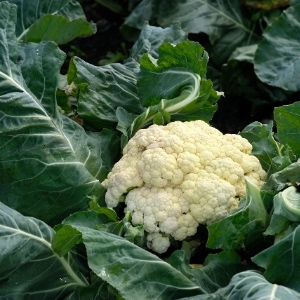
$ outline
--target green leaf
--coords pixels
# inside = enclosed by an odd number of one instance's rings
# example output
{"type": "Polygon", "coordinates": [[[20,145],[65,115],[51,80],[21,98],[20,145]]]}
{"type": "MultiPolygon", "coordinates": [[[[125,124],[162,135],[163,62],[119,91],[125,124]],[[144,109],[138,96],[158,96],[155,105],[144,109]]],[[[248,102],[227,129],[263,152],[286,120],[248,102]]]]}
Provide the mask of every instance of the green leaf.
{"type": "Polygon", "coordinates": [[[164,109],[160,110],[154,115],[153,119],[153,123],[159,125],[165,125],[169,123],[171,119],[170,114],[164,110],[162,110],[164,109]]]}
{"type": "Polygon", "coordinates": [[[196,33],[203,32],[208,35],[212,44],[221,38],[225,38],[227,41],[230,36],[232,37],[240,35],[237,40],[231,39],[234,45],[235,45],[242,40],[240,39],[252,37],[253,33],[249,26],[248,20],[243,18],[241,11],[241,5],[239,1],[231,1],[227,0],[223,1],[213,0],[214,1],[202,0],[192,1],[188,0],[184,4],[179,1],[169,10],[167,15],[163,15],[163,9],[168,4],[165,2],[160,6],[161,11],[158,20],[161,25],[165,25],[169,23],[171,19],[179,21],[182,25],[183,30],[190,33],[196,33]]]}
{"type": "Polygon", "coordinates": [[[237,47],[231,55],[229,59],[230,60],[235,60],[247,62],[254,64],[254,56],[257,49],[257,44],[252,44],[254,45],[250,45],[239,47],[237,47]]]}
{"type": "Polygon", "coordinates": [[[195,296],[195,297],[182,298],[181,300],[209,300],[213,299],[240,300],[246,300],[269,299],[279,299],[300,300],[300,294],[293,290],[281,285],[273,284],[269,282],[260,274],[254,271],[244,271],[233,276],[233,277],[229,285],[224,288],[219,289],[219,290],[212,294],[195,296]]]}
{"type": "Polygon", "coordinates": [[[114,128],[118,122],[117,127],[123,134],[131,124],[131,120],[129,125],[127,121],[133,119],[138,115],[142,113],[144,109],[140,103],[137,93],[136,78],[138,72],[140,68],[139,63],[141,56],[146,53],[151,53],[154,57],[158,55],[158,47],[165,41],[176,43],[186,39],[186,35],[180,28],[180,24],[174,24],[169,28],[164,29],[146,25],[144,26],[139,38],[133,47],[129,58],[124,65],[116,63],[101,67],[93,66],[76,57],[71,62],[68,73],[68,84],[74,82],[80,90],[78,101],[78,107],[77,111],[79,115],[85,122],[85,124],[90,126],[94,129],[100,130],[104,127],[114,128]]]}
{"type": "Polygon", "coordinates": [[[153,15],[155,15],[159,4],[160,3],[156,0],[142,0],[132,10],[130,15],[126,17],[125,21],[121,28],[121,31],[124,36],[128,39],[137,34],[135,30],[133,30],[133,28],[137,28],[137,29],[141,30],[147,21],[147,23],[153,23],[155,22],[151,22],[153,18],[153,15]]]}
{"type": "Polygon", "coordinates": [[[69,225],[65,225],[60,228],[56,233],[52,241],[52,248],[59,256],[63,256],[67,254],[75,245],[81,243],[82,241],[81,233],[71,226],[69,225]]]}
{"type": "Polygon", "coordinates": [[[98,204],[96,196],[95,198],[94,196],[91,202],[90,200],[90,210],[94,211],[101,215],[103,214],[104,215],[111,221],[114,222],[118,221],[118,217],[116,213],[113,209],[106,207],[102,207],[98,204]]]}
{"type": "Polygon", "coordinates": [[[264,124],[257,122],[253,122],[244,128],[240,135],[245,138],[251,143],[253,147],[252,154],[256,156],[259,159],[262,166],[266,172],[270,175],[274,173],[283,169],[292,163],[295,158],[291,152],[288,146],[285,145],[278,142],[275,138],[273,130],[273,123],[264,124]]]}
{"type": "MultiPolygon", "coordinates": [[[[155,255],[143,249],[124,238],[118,236],[101,230],[96,230],[88,226],[85,226],[84,221],[77,223],[70,220],[69,224],[66,229],[67,231],[71,225],[75,230],[81,233],[83,243],[86,248],[89,267],[99,277],[117,289],[124,299],[172,299],[180,297],[184,295],[196,295],[206,292],[200,287],[191,281],[187,277],[167,263],[162,260],[155,255]]],[[[61,235],[57,237],[60,247],[59,251],[64,250],[63,243],[70,245],[72,241],[73,236],[68,237],[61,235]]]]}
{"type": "Polygon", "coordinates": [[[136,117],[137,116],[133,114],[128,112],[122,107],[118,107],[116,111],[116,116],[118,120],[117,129],[118,130],[122,133],[121,142],[121,149],[125,148],[124,147],[127,143],[129,138],[128,133],[128,128],[129,128],[136,117]]]}
{"type": "MultiPolygon", "coordinates": [[[[66,297],[63,298],[63,300],[89,300],[93,299],[102,300],[123,300],[119,295],[115,289],[114,289],[99,278],[97,276],[97,280],[93,280],[93,281],[90,287],[86,288],[78,289],[73,292],[69,293],[66,297]]],[[[92,276],[95,277],[94,273],[92,276]]]]}
{"type": "Polygon", "coordinates": [[[274,190],[279,191],[283,189],[287,186],[289,186],[295,184],[299,182],[300,162],[298,161],[291,164],[282,170],[271,175],[264,186],[265,191],[266,190],[274,190]]]}
{"type": "Polygon", "coordinates": [[[165,42],[169,42],[175,45],[187,39],[187,34],[181,28],[180,23],[176,22],[170,24],[170,27],[163,28],[154,26],[150,26],[149,24],[143,24],[143,26],[138,39],[133,46],[130,53],[130,58],[134,59],[137,62],[139,62],[142,56],[147,53],[154,58],[158,58],[159,55],[158,52],[159,47],[165,42]]]}
{"type": "Polygon", "coordinates": [[[290,221],[300,223],[300,195],[298,192],[296,187],[290,186],[282,191],[275,195],[273,200],[274,204],[274,209],[271,218],[270,224],[265,233],[265,234],[270,235],[274,235],[280,233],[280,234],[287,229],[290,224],[290,221]]]}
{"type": "Polygon", "coordinates": [[[208,60],[208,55],[202,46],[197,43],[188,41],[184,41],[174,46],[170,43],[165,43],[159,47],[159,57],[157,61],[147,54],[142,57],[141,62],[141,70],[138,75],[138,93],[142,105],[148,107],[146,111],[135,119],[131,126],[129,136],[131,137],[137,130],[146,126],[152,123],[155,116],[161,111],[170,115],[172,121],[179,120],[184,121],[200,119],[204,120],[208,122],[212,117],[216,109],[216,103],[221,95],[212,89],[212,82],[205,79],[206,67],[208,60]],[[150,84],[153,88],[149,89],[150,84]]]}
{"type": "MultiPolygon", "coordinates": [[[[93,140],[97,140],[99,141],[98,145],[99,145],[97,157],[101,157],[103,165],[103,166],[106,170],[106,172],[105,177],[119,159],[121,154],[120,143],[121,143],[120,138],[117,132],[115,131],[104,128],[101,132],[86,132],[91,139],[93,142],[93,140]]],[[[100,176],[101,180],[103,179],[102,175],[101,177],[100,176]]],[[[95,164],[95,167],[97,167],[97,164],[95,164]]]]}
{"type": "Polygon", "coordinates": [[[136,82],[136,75],[132,70],[124,65],[117,63],[99,67],[89,64],[77,57],[72,60],[68,73],[68,81],[70,85],[73,82],[80,90],[78,101],[78,107],[77,112],[87,125],[89,125],[98,130],[105,128],[113,128],[117,123],[116,110],[119,106],[134,114],[140,114],[143,110],[137,97],[136,82]]]}
{"type": "Polygon", "coordinates": [[[0,33],[2,42],[0,46],[1,59],[0,64],[0,180],[0,197],[2,202],[24,214],[36,217],[50,223],[55,224],[74,211],[87,208],[90,195],[102,196],[104,190],[99,181],[104,179],[108,171],[102,166],[100,142],[88,136],[80,125],[60,114],[57,108],[55,96],[58,82],[59,71],[65,56],[53,42],[45,42],[38,44],[30,43],[19,48],[14,35],[14,22],[16,18],[16,7],[6,2],[0,2],[1,15],[0,20],[0,33]]]}
{"type": "Polygon", "coordinates": [[[213,61],[220,65],[225,62],[237,47],[252,44],[256,38],[249,19],[243,16],[241,4],[239,0],[227,0],[223,1],[215,0],[188,0],[184,1],[178,0],[170,2],[166,0],[162,1],[152,1],[144,0],[134,9],[129,17],[125,20],[125,25],[137,28],[141,28],[143,20],[147,20],[152,23],[156,21],[160,26],[165,27],[169,26],[175,21],[180,22],[183,30],[189,33],[198,33],[202,32],[207,34],[212,45],[210,56],[213,61]]]}
{"type": "Polygon", "coordinates": [[[180,271],[191,280],[203,288],[208,294],[216,292],[220,288],[224,287],[228,285],[233,275],[234,275],[249,268],[248,266],[242,263],[240,258],[238,254],[233,251],[224,251],[217,254],[209,254],[206,258],[202,267],[196,268],[190,267],[188,258],[183,250],[178,250],[173,252],[171,256],[167,260],[167,262],[180,271]]]}
{"type": "Polygon", "coordinates": [[[209,235],[207,243],[207,247],[216,249],[233,250],[244,248],[248,251],[257,251],[264,246],[264,238],[262,233],[268,225],[268,215],[264,206],[264,205],[259,188],[252,183],[247,178],[246,182],[247,188],[247,194],[246,199],[242,200],[242,201],[237,209],[232,211],[227,217],[208,226],[209,235]],[[257,249],[251,249],[255,245],[257,249]]]}
{"type": "MultiPolygon", "coordinates": [[[[44,0],[43,1],[39,0],[9,0],[10,3],[17,5],[18,9],[18,12],[16,24],[16,35],[18,41],[24,41],[28,42],[32,41],[51,40],[61,43],[66,43],[78,36],[85,34],[94,34],[97,28],[93,22],[87,22],[83,11],[79,3],[75,0],[64,0],[60,1],[44,0]]],[[[5,0],[0,0],[0,2],[7,1],[5,0]]]]}
{"type": "MultiPolygon", "coordinates": [[[[284,144],[291,148],[294,153],[295,153],[296,157],[300,157],[300,145],[299,147],[300,137],[299,123],[300,119],[300,102],[296,102],[293,104],[279,107],[274,109],[274,115],[277,127],[277,137],[280,143],[284,144]]],[[[267,189],[275,189],[278,191],[289,185],[299,182],[299,176],[298,176],[300,165],[298,161],[291,163],[283,169],[278,172],[273,173],[268,180],[264,188],[267,189]]]]}
{"type": "Polygon", "coordinates": [[[300,102],[296,102],[290,105],[285,105],[274,109],[274,116],[277,126],[277,133],[278,139],[282,144],[286,144],[290,147],[297,157],[300,157],[300,125],[299,127],[300,121],[300,102]]]}
{"type": "Polygon", "coordinates": [[[298,292],[300,291],[300,279],[298,271],[300,267],[300,257],[297,250],[300,246],[300,226],[297,226],[295,230],[286,237],[277,243],[261,252],[252,258],[253,262],[265,269],[264,275],[266,279],[273,283],[281,284],[298,292]]]}
{"type": "Polygon", "coordinates": [[[291,186],[279,193],[274,197],[274,202],[276,197],[278,203],[279,205],[280,203],[281,208],[278,207],[278,211],[277,212],[276,207],[274,207],[274,213],[276,212],[277,213],[284,216],[291,221],[296,222],[300,222],[300,195],[296,187],[292,186],[291,186]]]}
{"type": "Polygon", "coordinates": [[[68,252],[77,244],[82,243],[81,233],[76,229],[71,226],[81,226],[88,227],[94,229],[102,229],[110,226],[111,231],[107,230],[109,232],[115,233],[113,230],[117,223],[119,223],[116,214],[113,210],[106,207],[100,207],[95,201],[91,201],[90,204],[92,210],[88,211],[80,211],[72,214],[55,227],[56,233],[54,237],[52,242],[52,246],[56,253],[60,255],[64,255],[68,252]]]}
{"type": "MultiPolygon", "coordinates": [[[[81,232],[76,229],[76,227],[71,226],[82,226],[94,229],[102,229],[110,226],[111,231],[107,230],[109,232],[113,232],[112,226],[116,227],[116,223],[115,218],[111,218],[112,214],[110,209],[103,207],[102,210],[98,209],[98,211],[93,210],[89,211],[80,211],[72,214],[55,227],[56,233],[52,241],[52,246],[54,251],[61,256],[66,254],[77,244],[82,243],[82,237],[81,232]]],[[[96,204],[93,205],[95,208],[96,204]]]]}
{"type": "Polygon", "coordinates": [[[51,247],[51,242],[54,232],[47,224],[37,219],[30,217],[25,217],[16,211],[6,206],[0,202],[0,282],[1,298],[18,300],[25,299],[55,299],[62,298],[74,290],[90,287],[88,283],[78,270],[71,254],[61,257],[54,252],[51,247]]]}
{"type": "Polygon", "coordinates": [[[300,39],[299,35],[300,27],[300,5],[295,5],[285,10],[280,17],[274,20],[265,30],[263,35],[264,39],[259,44],[255,56],[255,71],[260,80],[270,85],[282,88],[288,91],[300,91],[300,85],[299,77],[300,69],[300,57],[298,49],[300,46],[300,39]]]}
{"type": "Polygon", "coordinates": [[[87,252],[89,266],[94,273],[101,278],[117,289],[123,298],[128,299],[138,299],[142,300],[151,299],[177,299],[186,296],[191,296],[200,294],[204,292],[202,288],[196,285],[180,272],[153,254],[133,244],[125,239],[112,234],[91,229],[86,227],[73,226],[82,233],[83,242],[86,248],[87,252]]]}
{"type": "MultiPolygon", "coordinates": [[[[63,225],[82,226],[88,227],[90,228],[97,229],[100,225],[105,224],[109,222],[112,222],[111,216],[106,211],[98,212],[97,212],[93,210],[89,211],[80,211],[73,214],[72,214],[64,220],[62,222],[63,225]]],[[[105,209],[109,210],[108,208],[105,209]]]]}
{"type": "Polygon", "coordinates": [[[44,15],[36,22],[31,26],[26,34],[23,38],[23,41],[27,43],[30,42],[38,42],[48,40],[53,41],[58,44],[65,44],[79,36],[83,35],[94,34],[96,31],[96,27],[91,25],[91,24],[82,18],[71,21],[61,16],[54,15],[44,15]]]}

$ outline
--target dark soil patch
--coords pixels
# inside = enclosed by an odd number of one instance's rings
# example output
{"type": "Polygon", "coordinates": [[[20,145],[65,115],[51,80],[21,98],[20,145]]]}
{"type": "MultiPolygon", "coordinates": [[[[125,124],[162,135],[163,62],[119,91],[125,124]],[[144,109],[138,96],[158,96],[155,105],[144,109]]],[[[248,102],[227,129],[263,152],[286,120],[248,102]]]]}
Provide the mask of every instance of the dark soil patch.
{"type": "Polygon", "coordinates": [[[69,59],[74,56],[77,56],[94,65],[99,65],[99,60],[106,58],[108,51],[115,53],[118,52],[124,52],[124,49],[130,49],[133,43],[126,40],[121,34],[119,29],[124,20],[122,16],[111,11],[92,0],[85,1],[82,1],[81,5],[85,13],[87,20],[96,23],[97,31],[94,35],[77,38],[70,43],[66,45],[61,46],[61,49],[69,56],[62,70],[62,73],[66,72],[68,65],[69,59]]]}

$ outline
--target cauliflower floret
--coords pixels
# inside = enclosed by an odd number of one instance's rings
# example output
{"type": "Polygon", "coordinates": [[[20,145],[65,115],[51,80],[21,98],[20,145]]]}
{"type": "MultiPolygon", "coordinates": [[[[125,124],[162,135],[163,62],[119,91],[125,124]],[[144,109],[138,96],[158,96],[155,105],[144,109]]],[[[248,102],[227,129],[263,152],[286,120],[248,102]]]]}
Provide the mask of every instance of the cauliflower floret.
{"type": "Polygon", "coordinates": [[[181,185],[183,192],[183,197],[191,203],[189,207],[191,214],[199,224],[209,224],[221,218],[220,216],[226,216],[232,206],[236,206],[235,202],[237,202],[239,198],[235,198],[236,192],[234,186],[225,180],[220,178],[212,173],[206,173],[203,171],[198,174],[194,174],[193,176],[187,176],[185,182],[181,185]],[[216,213],[221,206],[223,210],[223,214],[216,213]]]}
{"type": "Polygon", "coordinates": [[[177,162],[174,156],[167,154],[161,147],[156,149],[148,149],[144,151],[139,162],[137,164],[137,169],[144,182],[152,185],[159,188],[164,187],[171,183],[174,184],[180,184],[183,179],[183,173],[181,169],[177,167],[177,162]]]}
{"type": "Polygon", "coordinates": [[[198,156],[192,153],[186,152],[184,152],[179,154],[177,159],[178,169],[179,167],[181,171],[186,174],[193,173],[197,173],[199,170],[200,160],[198,156]]]}
{"type": "Polygon", "coordinates": [[[135,156],[131,155],[124,155],[123,158],[114,165],[114,172],[110,172],[107,177],[108,178],[101,183],[107,190],[105,198],[108,207],[115,207],[122,200],[122,196],[127,193],[127,191],[133,187],[139,187],[143,185],[143,181],[136,167],[141,155],[141,154],[135,156]]]}
{"type": "Polygon", "coordinates": [[[169,237],[168,237],[156,232],[157,233],[151,233],[147,235],[147,247],[152,250],[158,253],[162,253],[166,252],[170,245],[170,242],[169,237]]]}
{"type": "Polygon", "coordinates": [[[252,145],[245,139],[239,135],[233,134],[225,134],[224,137],[230,144],[242,152],[248,154],[250,154],[252,150],[252,145]]]}
{"type": "Polygon", "coordinates": [[[195,234],[197,232],[197,228],[199,224],[194,218],[191,213],[187,213],[182,215],[178,218],[178,229],[174,230],[171,235],[177,240],[184,240],[187,236],[191,236],[195,234]]]}
{"type": "Polygon", "coordinates": [[[159,253],[165,252],[170,245],[169,236],[180,241],[196,233],[199,224],[210,224],[226,216],[232,209],[238,207],[239,199],[245,196],[246,192],[245,176],[249,177],[258,187],[262,186],[266,178],[266,173],[262,168],[257,158],[251,155],[252,146],[247,140],[238,135],[230,134],[225,135],[202,120],[187,122],[172,122],[165,126],[153,125],[146,129],[141,129],[130,139],[123,152],[123,156],[120,161],[116,163],[106,180],[102,183],[107,190],[105,198],[108,207],[114,207],[125,198],[126,211],[132,212],[132,225],[142,225],[147,233],[147,244],[150,249],[159,253]]]}
{"type": "Polygon", "coordinates": [[[230,158],[226,157],[222,158],[217,158],[209,163],[205,168],[205,170],[209,173],[214,174],[218,176],[228,182],[234,187],[239,186],[240,182],[243,182],[243,186],[244,184],[244,172],[241,166],[230,158]]]}
{"type": "Polygon", "coordinates": [[[146,129],[142,129],[138,130],[134,137],[135,138],[130,139],[126,146],[125,146],[123,150],[123,154],[132,153],[138,153],[143,151],[151,145],[152,145],[158,141],[159,139],[163,139],[167,137],[168,133],[164,131],[162,127],[158,126],[150,126],[150,127],[146,129]]]}
{"type": "Polygon", "coordinates": [[[142,186],[143,182],[142,178],[139,175],[136,169],[137,168],[135,168],[130,167],[125,170],[127,171],[122,171],[118,173],[112,174],[109,179],[107,179],[103,182],[102,183],[105,188],[107,188],[106,199],[106,203],[108,207],[115,207],[122,198],[123,194],[124,194],[130,189],[133,187],[137,187],[142,186]]]}

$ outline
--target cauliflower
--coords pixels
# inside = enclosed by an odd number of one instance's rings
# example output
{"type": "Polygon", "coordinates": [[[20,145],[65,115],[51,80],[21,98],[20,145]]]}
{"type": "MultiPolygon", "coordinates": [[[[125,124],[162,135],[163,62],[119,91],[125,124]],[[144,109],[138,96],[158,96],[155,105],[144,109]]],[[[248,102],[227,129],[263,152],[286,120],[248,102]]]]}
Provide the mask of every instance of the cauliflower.
{"type": "Polygon", "coordinates": [[[153,125],[146,129],[139,130],[129,141],[123,151],[123,156],[120,161],[116,163],[106,180],[102,184],[107,189],[105,200],[108,207],[115,207],[120,201],[125,201],[126,205],[125,210],[131,212],[133,225],[142,224],[147,234],[147,247],[158,253],[164,253],[170,245],[169,236],[180,241],[195,234],[199,224],[210,224],[227,216],[230,210],[237,207],[240,198],[245,196],[246,191],[245,176],[248,176],[259,188],[263,185],[266,175],[257,158],[251,155],[252,147],[250,143],[239,135],[229,134],[223,134],[202,120],[186,122],[172,122],[165,126],[153,125]]]}

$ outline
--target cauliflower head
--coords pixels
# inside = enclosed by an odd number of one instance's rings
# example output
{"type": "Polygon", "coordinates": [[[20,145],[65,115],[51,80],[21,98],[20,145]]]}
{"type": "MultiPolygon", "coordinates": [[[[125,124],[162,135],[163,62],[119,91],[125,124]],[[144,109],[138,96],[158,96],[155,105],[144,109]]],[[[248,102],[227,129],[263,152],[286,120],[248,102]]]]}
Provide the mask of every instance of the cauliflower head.
{"type": "Polygon", "coordinates": [[[227,216],[230,210],[237,207],[240,198],[245,196],[246,192],[245,176],[248,176],[259,188],[263,185],[266,175],[257,158],[251,155],[252,147],[250,143],[239,135],[231,134],[223,134],[202,120],[188,122],[174,121],[165,126],[153,125],[145,129],[140,129],[129,141],[124,149],[122,158],[116,163],[106,179],[102,184],[107,190],[105,198],[107,206],[113,208],[121,201],[125,201],[126,205],[125,210],[132,213],[132,225],[142,224],[147,234],[147,246],[154,251],[161,253],[165,252],[170,245],[169,236],[180,241],[195,234],[199,224],[210,224],[227,216]]]}

